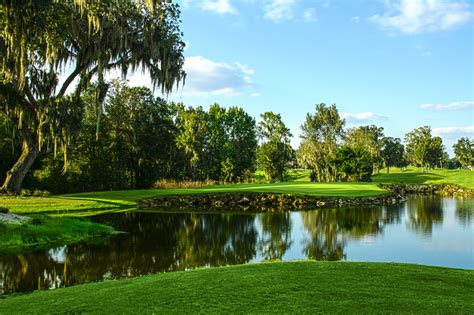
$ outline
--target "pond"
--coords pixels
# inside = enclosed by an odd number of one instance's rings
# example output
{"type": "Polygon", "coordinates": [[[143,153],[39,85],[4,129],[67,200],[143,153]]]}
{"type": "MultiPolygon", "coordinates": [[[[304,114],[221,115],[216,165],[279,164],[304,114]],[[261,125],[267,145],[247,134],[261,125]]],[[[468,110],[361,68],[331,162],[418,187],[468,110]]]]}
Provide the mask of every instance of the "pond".
{"type": "Polygon", "coordinates": [[[110,224],[119,230],[127,233],[114,236],[105,240],[58,247],[26,253],[0,255],[0,294],[55,288],[108,279],[130,277],[168,271],[183,270],[199,267],[207,267],[247,263],[279,259],[287,261],[299,259],[362,261],[399,262],[474,269],[474,200],[433,197],[414,197],[399,205],[389,206],[325,209],[297,212],[253,213],[167,213],[148,211],[136,211],[100,215],[92,217],[93,221],[110,224]]]}

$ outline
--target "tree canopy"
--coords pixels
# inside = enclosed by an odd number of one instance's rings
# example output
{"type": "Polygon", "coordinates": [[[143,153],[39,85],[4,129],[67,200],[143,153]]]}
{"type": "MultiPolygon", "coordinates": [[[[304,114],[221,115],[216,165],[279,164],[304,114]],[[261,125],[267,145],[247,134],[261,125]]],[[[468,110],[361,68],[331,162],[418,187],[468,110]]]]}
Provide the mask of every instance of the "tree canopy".
{"type": "Polygon", "coordinates": [[[18,192],[26,174],[42,149],[50,150],[62,145],[66,169],[82,116],[83,106],[80,97],[84,89],[93,78],[97,77],[95,101],[99,114],[108,88],[104,80],[104,74],[113,70],[119,71],[124,77],[130,70],[146,70],[149,74],[154,87],[159,87],[164,92],[170,92],[176,84],[184,81],[185,75],[183,70],[184,58],[182,53],[184,46],[181,36],[178,6],[167,1],[99,0],[40,0],[10,1],[0,1],[0,109],[9,119],[20,135],[23,147],[21,156],[8,173],[2,189],[11,192],[18,192]]]}

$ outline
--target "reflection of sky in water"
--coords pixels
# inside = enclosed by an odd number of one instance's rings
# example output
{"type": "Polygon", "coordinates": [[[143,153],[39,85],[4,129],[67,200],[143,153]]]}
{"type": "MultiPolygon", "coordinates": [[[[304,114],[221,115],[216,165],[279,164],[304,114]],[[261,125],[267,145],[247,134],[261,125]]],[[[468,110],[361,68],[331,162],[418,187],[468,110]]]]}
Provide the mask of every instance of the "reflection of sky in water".
{"type": "Polygon", "coordinates": [[[449,198],[426,197],[409,199],[405,204],[387,207],[332,209],[320,209],[306,212],[242,214],[209,214],[134,212],[96,216],[92,220],[112,224],[118,230],[129,232],[95,244],[83,243],[49,249],[21,255],[0,255],[0,293],[26,292],[40,288],[67,286],[86,282],[142,275],[159,272],[254,262],[270,259],[294,260],[301,259],[395,262],[412,263],[474,269],[474,214],[474,199],[465,200],[449,198]]]}

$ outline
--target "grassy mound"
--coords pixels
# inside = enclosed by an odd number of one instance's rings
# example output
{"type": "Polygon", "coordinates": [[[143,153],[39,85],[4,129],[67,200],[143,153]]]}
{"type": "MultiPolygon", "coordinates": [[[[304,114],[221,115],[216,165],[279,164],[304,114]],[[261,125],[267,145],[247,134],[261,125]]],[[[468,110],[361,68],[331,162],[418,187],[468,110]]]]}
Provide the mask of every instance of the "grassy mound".
{"type": "Polygon", "coordinates": [[[25,295],[9,297],[0,302],[0,313],[80,313],[84,312],[99,313],[167,313],[171,312],[188,313],[276,313],[335,313],[339,312],[350,313],[456,313],[474,313],[474,301],[471,296],[474,289],[474,271],[414,265],[377,263],[319,262],[304,261],[288,263],[267,263],[168,273],[124,280],[108,281],[25,295]]]}
{"type": "Polygon", "coordinates": [[[64,244],[76,242],[89,238],[108,235],[113,232],[113,228],[104,225],[93,223],[88,220],[80,218],[64,217],[35,216],[25,223],[11,224],[0,223],[0,252],[19,252],[33,248],[37,248],[45,246],[51,246],[54,244],[64,244]]]}

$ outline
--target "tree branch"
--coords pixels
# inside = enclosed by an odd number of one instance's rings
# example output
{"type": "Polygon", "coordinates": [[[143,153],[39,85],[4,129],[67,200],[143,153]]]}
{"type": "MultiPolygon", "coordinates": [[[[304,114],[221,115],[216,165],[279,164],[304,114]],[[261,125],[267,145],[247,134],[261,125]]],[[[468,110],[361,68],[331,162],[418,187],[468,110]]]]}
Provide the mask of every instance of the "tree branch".
{"type": "Polygon", "coordinates": [[[80,74],[83,69],[83,67],[79,65],[77,65],[75,69],[68,77],[63,84],[59,92],[56,97],[57,98],[64,96],[65,93],[67,89],[74,79],[80,74]]]}

